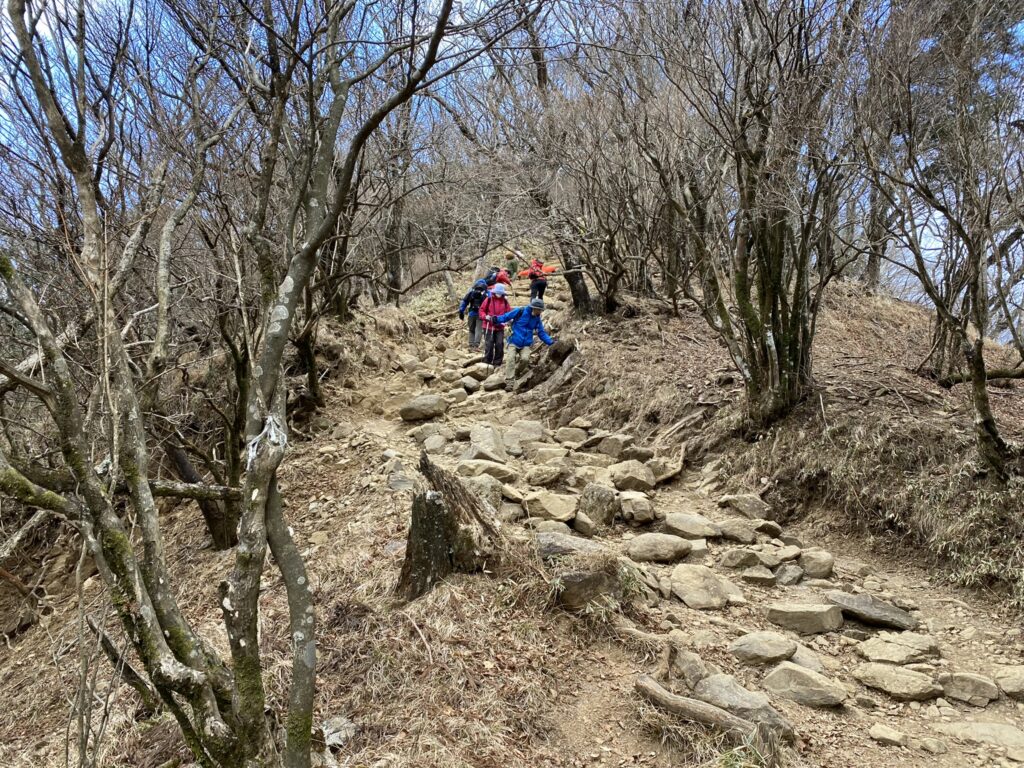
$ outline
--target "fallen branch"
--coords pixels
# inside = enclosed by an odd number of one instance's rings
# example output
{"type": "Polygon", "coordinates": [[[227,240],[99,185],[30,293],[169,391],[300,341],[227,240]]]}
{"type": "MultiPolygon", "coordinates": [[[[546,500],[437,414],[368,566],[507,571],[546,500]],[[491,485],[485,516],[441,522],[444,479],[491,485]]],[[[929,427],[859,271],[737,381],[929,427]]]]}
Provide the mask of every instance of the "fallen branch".
{"type": "MultiPolygon", "coordinates": [[[[1024,366],[1011,369],[991,369],[986,372],[986,381],[991,381],[997,379],[1024,379],[1024,366]]],[[[947,389],[952,388],[954,385],[967,382],[971,380],[971,375],[968,373],[956,373],[937,380],[938,384],[947,389]]]]}
{"type": "Polygon", "coordinates": [[[671,693],[650,676],[645,674],[638,677],[635,683],[635,690],[646,700],[667,711],[680,716],[689,721],[720,731],[733,741],[737,743],[748,741],[755,737],[758,727],[750,721],[745,720],[713,705],[671,693]]]}

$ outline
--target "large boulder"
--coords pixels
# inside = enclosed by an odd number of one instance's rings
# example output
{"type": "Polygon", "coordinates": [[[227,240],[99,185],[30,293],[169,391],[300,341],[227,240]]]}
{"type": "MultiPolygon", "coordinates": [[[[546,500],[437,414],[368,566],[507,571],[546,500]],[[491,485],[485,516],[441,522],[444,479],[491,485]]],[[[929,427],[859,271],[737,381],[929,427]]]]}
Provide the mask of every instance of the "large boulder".
{"type": "Polygon", "coordinates": [[[774,694],[809,707],[828,708],[841,706],[847,697],[845,689],[837,683],[819,673],[784,660],[765,677],[762,683],[765,689],[774,694]]]}
{"type": "Polygon", "coordinates": [[[870,625],[885,627],[901,630],[914,630],[920,622],[906,611],[866,593],[853,594],[839,590],[833,590],[825,593],[824,597],[829,602],[840,607],[844,615],[870,625]]]}
{"type": "Polygon", "coordinates": [[[626,554],[634,561],[645,562],[671,563],[685,558],[691,550],[691,545],[688,540],[674,535],[661,533],[644,533],[629,541],[626,547],[626,554]]]}
{"type": "Polygon", "coordinates": [[[922,701],[936,698],[943,693],[942,687],[927,675],[901,667],[878,663],[864,663],[855,668],[852,673],[855,678],[864,685],[884,692],[896,700],[905,701],[922,701]]]}
{"type": "Polygon", "coordinates": [[[942,686],[943,694],[945,698],[964,702],[977,707],[985,707],[992,701],[999,698],[999,690],[994,681],[987,677],[972,673],[953,673],[940,676],[939,681],[942,686]]]}
{"type": "Polygon", "coordinates": [[[939,657],[939,648],[935,639],[928,635],[909,632],[898,633],[892,632],[884,632],[861,643],[856,650],[869,661],[899,665],[929,661],[939,657]]]}
{"type": "Polygon", "coordinates": [[[720,498],[718,502],[720,506],[730,508],[749,519],[756,520],[769,518],[771,514],[771,507],[755,494],[741,494],[737,495],[727,495],[720,498]]]}
{"type": "Polygon", "coordinates": [[[400,417],[405,421],[412,421],[432,419],[442,415],[448,410],[449,404],[441,395],[428,393],[416,397],[402,405],[399,411],[400,417]]]}
{"type": "Polygon", "coordinates": [[[599,526],[610,526],[622,511],[619,496],[612,488],[596,483],[590,483],[585,486],[579,500],[578,507],[579,511],[585,514],[599,526]]]}
{"type": "Polygon", "coordinates": [[[742,592],[735,584],[720,576],[706,566],[690,564],[682,564],[675,567],[670,576],[671,592],[691,609],[716,609],[721,608],[732,602],[742,601],[742,592]]]}
{"type": "Polygon", "coordinates": [[[477,424],[470,430],[470,445],[460,458],[464,460],[474,460],[478,459],[501,463],[506,463],[508,456],[500,431],[496,427],[486,424],[477,424]]]}
{"type": "Polygon", "coordinates": [[[777,732],[786,740],[792,740],[795,732],[792,725],[778,712],[770,704],[767,696],[762,693],[749,691],[741,686],[732,676],[725,674],[713,674],[701,680],[692,690],[695,698],[723,709],[737,716],[767,727],[777,732]]]}
{"type": "Polygon", "coordinates": [[[843,625],[842,611],[836,606],[830,605],[802,604],[780,604],[770,605],[767,612],[767,619],[772,623],[800,634],[815,634],[837,630],[843,625]]]}
{"type": "Polygon", "coordinates": [[[691,513],[671,513],[666,516],[665,523],[665,530],[669,533],[689,539],[695,539],[714,538],[720,535],[720,527],[702,515],[691,513]]]}
{"type": "Polygon", "coordinates": [[[995,679],[1000,689],[1009,697],[1016,700],[1024,700],[1024,665],[1013,665],[1011,666],[1004,666],[996,668],[995,679]]]}
{"type": "Polygon", "coordinates": [[[729,652],[742,662],[757,665],[773,663],[788,660],[797,651],[797,642],[779,633],[768,631],[757,631],[745,635],[733,641],[728,648],[729,652]]]}
{"type": "Polygon", "coordinates": [[[608,470],[615,487],[624,491],[651,491],[655,486],[655,480],[654,475],[650,468],[636,460],[629,460],[609,466],[608,470]]]}
{"type": "Polygon", "coordinates": [[[527,495],[523,501],[528,514],[532,517],[567,522],[573,519],[576,513],[579,497],[553,493],[546,491],[539,491],[527,495]]]}

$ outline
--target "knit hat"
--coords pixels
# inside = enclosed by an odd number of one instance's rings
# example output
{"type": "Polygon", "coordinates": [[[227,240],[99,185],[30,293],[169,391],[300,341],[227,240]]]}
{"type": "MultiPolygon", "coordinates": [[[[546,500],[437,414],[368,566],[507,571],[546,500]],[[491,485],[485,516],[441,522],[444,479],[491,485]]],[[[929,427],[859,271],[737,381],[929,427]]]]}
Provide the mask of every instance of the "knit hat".
{"type": "Polygon", "coordinates": [[[498,296],[505,296],[505,287],[502,283],[497,283],[493,288],[493,293],[498,296]]]}
{"type": "Polygon", "coordinates": [[[539,298],[535,298],[530,301],[529,305],[531,309],[543,310],[545,307],[544,301],[539,298]]]}

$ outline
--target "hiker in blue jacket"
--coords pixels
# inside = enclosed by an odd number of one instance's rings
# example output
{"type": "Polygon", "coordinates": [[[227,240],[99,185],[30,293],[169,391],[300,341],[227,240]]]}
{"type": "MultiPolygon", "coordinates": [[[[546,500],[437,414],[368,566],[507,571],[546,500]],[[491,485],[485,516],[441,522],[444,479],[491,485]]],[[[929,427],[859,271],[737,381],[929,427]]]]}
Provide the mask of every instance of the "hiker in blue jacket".
{"type": "Polygon", "coordinates": [[[485,279],[478,279],[462,300],[458,313],[459,319],[464,320],[468,310],[469,350],[474,351],[479,349],[482,333],[482,321],[479,315],[481,305],[487,296],[487,283],[485,279]]]}
{"type": "Polygon", "coordinates": [[[543,300],[536,298],[531,300],[527,306],[519,307],[495,318],[496,322],[512,327],[508,342],[508,353],[506,357],[506,388],[511,392],[515,382],[517,368],[520,360],[528,364],[535,333],[545,345],[550,346],[555,342],[546,332],[541,319],[541,314],[545,306],[543,300]]]}

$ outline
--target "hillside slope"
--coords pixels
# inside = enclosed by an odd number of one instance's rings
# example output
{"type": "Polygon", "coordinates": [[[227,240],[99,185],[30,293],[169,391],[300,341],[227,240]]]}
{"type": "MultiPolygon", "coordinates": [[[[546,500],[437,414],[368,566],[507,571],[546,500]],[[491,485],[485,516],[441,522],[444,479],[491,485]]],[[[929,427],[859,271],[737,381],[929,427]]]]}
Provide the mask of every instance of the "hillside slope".
{"type": "MultiPolygon", "coordinates": [[[[727,431],[740,394],[720,349],[694,314],[675,319],[643,304],[637,316],[568,324],[564,310],[551,313],[551,324],[579,347],[557,376],[529,392],[478,391],[423,425],[403,422],[397,410],[419,391],[444,392],[461,385],[447,379],[476,371],[462,349],[462,331],[435,297],[423,296],[411,314],[386,312],[337,333],[350,358],[345,375],[327,382],[328,407],[312,426],[316,434],[290,452],[282,477],[289,515],[309,564],[319,611],[320,684],[316,719],[342,735],[323,763],[358,766],[759,765],[762,758],[645,703],[632,689],[637,674],[658,672],[667,689],[715,701],[750,718],[785,719],[797,736],[783,758],[796,766],[921,765],[945,767],[1024,762],[1024,675],[1024,643],[1006,601],[948,586],[918,550],[896,547],[906,533],[938,552],[954,510],[936,510],[931,522],[891,516],[891,492],[899,476],[908,488],[915,479],[900,462],[862,486],[866,509],[834,506],[871,465],[891,464],[900,430],[933,435],[933,443],[918,447],[918,473],[948,471],[970,464],[969,410],[960,390],[943,391],[911,373],[923,353],[927,318],[909,306],[842,295],[823,317],[816,359],[821,396],[760,442],[744,443],[727,431]],[[456,469],[469,444],[498,433],[506,455],[471,481],[505,516],[509,557],[492,574],[459,575],[407,606],[391,595],[402,563],[416,463],[424,447],[440,465],[456,469]],[[692,459],[685,472],[642,496],[626,496],[625,514],[593,531],[578,512],[569,522],[527,520],[519,495],[553,493],[578,510],[588,485],[616,485],[607,466],[622,458],[624,454],[672,465],[683,452],[692,459]],[[875,609],[918,629],[890,635],[847,614],[845,624],[804,635],[769,620],[765,606],[781,603],[820,606],[837,590],[848,596],[874,595],[889,607],[875,609]],[[621,579],[613,594],[579,616],[560,609],[554,599],[568,574],[612,567],[621,579]],[[535,527],[596,552],[543,561],[533,552],[535,527]],[[757,488],[772,504],[749,518],[717,503],[724,493],[757,488]],[[776,661],[795,658],[797,689],[814,688],[810,698],[765,680],[776,661]],[[729,647],[767,640],[754,632],[776,632],[758,665],[729,647]],[[699,600],[688,578],[698,573],[724,592],[699,600]],[[923,701],[901,701],[878,688],[899,694],[893,681],[918,687],[923,701]],[[652,546],[660,558],[709,568],[708,572],[643,560],[652,546]],[[864,670],[869,657],[907,662],[864,670]],[[848,452],[864,434],[879,436],[859,453],[848,452]],[[670,529],[690,543],[644,536],[670,529]],[[846,446],[848,464],[836,463],[836,446],[846,446]],[[805,706],[815,696],[843,706],[805,706]],[[485,479],[490,472],[508,477],[505,486],[485,479]],[[634,438],[600,442],[606,432],[634,438]]],[[[49,601],[52,611],[0,652],[0,764],[14,766],[62,766],[82,647],[99,679],[93,727],[105,718],[102,766],[189,765],[189,759],[169,719],[138,720],[136,694],[110,682],[110,670],[81,629],[73,576],[49,601]]],[[[180,602],[202,633],[224,649],[215,586],[230,567],[231,554],[209,551],[194,509],[184,504],[165,513],[168,547],[180,602]]],[[[269,567],[262,602],[262,637],[273,703],[284,697],[288,640],[283,586],[269,567]]],[[[1000,390],[996,404],[1009,434],[1021,436],[1021,391],[1000,390]]],[[[109,618],[100,586],[92,576],[81,585],[84,613],[109,618]]],[[[543,495],[525,504],[536,517],[566,517],[543,495]]],[[[554,283],[552,306],[566,306],[554,283]]]]}

